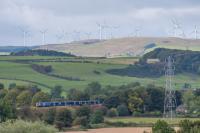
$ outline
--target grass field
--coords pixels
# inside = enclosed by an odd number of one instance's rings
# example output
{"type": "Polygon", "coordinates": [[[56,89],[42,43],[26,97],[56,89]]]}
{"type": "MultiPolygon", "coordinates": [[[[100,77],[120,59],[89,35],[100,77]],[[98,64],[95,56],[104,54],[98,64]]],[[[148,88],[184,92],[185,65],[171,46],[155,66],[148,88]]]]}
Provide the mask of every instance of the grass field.
{"type": "Polygon", "coordinates": [[[153,124],[159,120],[164,120],[170,124],[177,124],[182,120],[183,120],[187,119],[192,121],[199,120],[199,118],[176,118],[171,120],[170,118],[157,118],[141,117],[118,117],[116,118],[106,118],[106,121],[113,122],[118,122],[129,123],[144,124],[153,124]]]}
{"type": "MultiPolygon", "coordinates": [[[[119,68],[123,68],[128,66],[128,64],[135,64],[133,63],[139,59],[135,58],[112,58],[108,59],[100,58],[78,58],[56,57],[29,56],[26,57],[24,56],[19,57],[9,56],[0,56],[0,82],[5,83],[6,86],[13,82],[19,85],[28,84],[33,84],[37,85],[44,90],[47,91],[56,85],[62,85],[65,91],[71,88],[76,88],[81,89],[85,88],[87,84],[91,83],[93,81],[97,81],[102,84],[102,86],[110,85],[115,86],[126,84],[133,82],[140,82],[142,85],[153,84],[160,86],[164,86],[165,81],[164,77],[156,78],[141,78],[122,76],[113,75],[106,73],[106,70],[115,68],[115,69],[119,68]],[[31,63],[46,65],[50,65],[54,68],[51,74],[61,75],[61,76],[77,78],[81,79],[81,81],[74,81],[62,79],[42,74],[35,71],[31,68],[30,64],[15,62],[21,60],[35,61],[31,63]],[[94,72],[99,72],[97,73],[94,72]]],[[[192,74],[185,73],[183,74],[176,75],[174,79],[176,84],[175,88],[178,89],[182,87],[184,83],[190,83],[194,87],[200,87],[200,76],[192,74]]]]}

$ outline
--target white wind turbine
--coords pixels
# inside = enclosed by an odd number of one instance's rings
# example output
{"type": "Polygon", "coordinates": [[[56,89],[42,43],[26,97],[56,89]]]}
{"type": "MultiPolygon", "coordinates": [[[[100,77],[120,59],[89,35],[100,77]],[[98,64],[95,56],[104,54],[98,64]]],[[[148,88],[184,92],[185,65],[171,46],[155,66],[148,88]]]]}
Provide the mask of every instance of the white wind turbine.
{"type": "Polygon", "coordinates": [[[99,31],[99,40],[102,40],[102,24],[100,23],[96,23],[98,27],[99,31]]]}
{"type": "Polygon", "coordinates": [[[27,37],[28,31],[22,28],[19,29],[23,32],[23,46],[26,47],[27,39],[27,37]]]}
{"type": "Polygon", "coordinates": [[[193,32],[192,30],[192,33],[190,33],[195,35],[195,38],[197,41],[199,32],[198,29],[198,28],[195,24],[195,28],[193,32]]]}
{"type": "Polygon", "coordinates": [[[42,44],[45,45],[46,43],[46,37],[47,29],[43,29],[45,30],[41,30],[40,32],[42,35],[42,44]]]}
{"type": "Polygon", "coordinates": [[[178,32],[180,28],[181,28],[179,23],[178,23],[176,19],[173,20],[172,18],[173,29],[174,35],[174,37],[178,37],[178,32]]]}

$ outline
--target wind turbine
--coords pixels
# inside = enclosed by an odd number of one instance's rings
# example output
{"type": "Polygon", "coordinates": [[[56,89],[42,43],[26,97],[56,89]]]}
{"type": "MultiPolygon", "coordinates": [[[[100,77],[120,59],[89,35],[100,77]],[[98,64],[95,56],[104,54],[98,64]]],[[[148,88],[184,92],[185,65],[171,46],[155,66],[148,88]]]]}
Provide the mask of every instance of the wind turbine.
{"type": "Polygon", "coordinates": [[[173,20],[172,18],[173,29],[174,33],[174,37],[178,37],[178,30],[181,28],[179,23],[178,23],[176,19],[173,20]]]}
{"type": "Polygon", "coordinates": [[[28,31],[22,28],[19,29],[23,32],[23,46],[26,47],[26,44],[28,31]]]}
{"type": "Polygon", "coordinates": [[[198,28],[195,24],[195,28],[194,31],[190,34],[193,34],[194,33],[196,41],[198,39],[198,35],[199,33],[198,28]]]}
{"type": "Polygon", "coordinates": [[[102,24],[98,23],[96,23],[99,29],[99,40],[102,40],[102,24]]]}
{"type": "Polygon", "coordinates": [[[41,30],[40,32],[42,35],[42,42],[44,46],[46,43],[46,39],[45,41],[46,37],[47,29],[43,29],[45,30],[41,30]]]}

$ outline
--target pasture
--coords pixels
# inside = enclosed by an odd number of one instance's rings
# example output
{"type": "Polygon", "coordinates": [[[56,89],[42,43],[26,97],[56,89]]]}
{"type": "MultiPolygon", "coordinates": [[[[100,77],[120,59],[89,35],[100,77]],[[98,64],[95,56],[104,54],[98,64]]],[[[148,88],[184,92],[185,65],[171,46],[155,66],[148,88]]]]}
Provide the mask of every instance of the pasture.
{"type": "MultiPolygon", "coordinates": [[[[37,85],[45,91],[50,91],[48,90],[57,85],[62,85],[65,91],[71,88],[75,88],[82,89],[86,87],[90,83],[94,81],[98,82],[103,86],[111,85],[114,86],[118,86],[134,82],[140,82],[142,85],[153,84],[164,87],[165,80],[164,77],[156,78],[140,78],[123,76],[119,76],[106,73],[106,70],[111,69],[125,68],[130,64],[134,64],[139,58],[108,58],[110,59],[102,58],[80,58],[76,57],[76,58],[44,56],[0,56],[0,82],[4,83],[7,88],[10,83],[16,83],[17,85],[32,84],[37,85]],[[50,65],[52,66],[53,70],[50,74],[58,75],[68,77],[77,78],[81,81],[69,80],[60,78],[40,73],[36,71],[31,68],[31,64],[50,65]]],[[[185,73],[181,74],[175,76],[174,81],[175,79],[175,88],[179,89],[186,83],[190,83],[194,87],[200,87],[200,76],[192,74],[185,73]]]]}

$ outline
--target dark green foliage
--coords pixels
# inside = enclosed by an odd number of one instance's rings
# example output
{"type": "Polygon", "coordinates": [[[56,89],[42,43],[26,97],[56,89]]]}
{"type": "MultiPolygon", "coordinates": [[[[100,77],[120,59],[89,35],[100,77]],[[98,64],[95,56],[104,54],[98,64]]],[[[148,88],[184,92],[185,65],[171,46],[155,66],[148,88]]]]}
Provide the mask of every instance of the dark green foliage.
{"type": "Polygon", "coordinates": [[[88,86],[85,91],[87,92],[85,93],[88,93],[90,95],[99,94],[101,91],[101,85],[97,82],[93,82],[89,84],[88,85],[88,86]]]}
{"type": "Polygon", "coordinates": [[[14,89],[16,87],[16,83],[13,83],[9,84],[8,90],[9,89],[14,89]]]}
{"type": "Polygon", "coordinates": [[[0,100],[0,123],[6,121],[8,119],[15,119],[16,117],[16,111],[15,107],[11,105],[4,102],[5,101],[0,100]]]}
{"type": "Polygon", "coordinates": [[[87,95],[87,93],[77,89],[71,89],[67,92],[67,96],[68,100],[89,100],[89,96],[90,97],[88,93],[87,95]]]}
{"type": "Polygon", "coordinates": [[[57,128],[61,130],[62,129],[65,127],[70,127],[72,124],[72,120],[73,122],[71,111],[67,109],[60,109],[62,110],[57,110],[57,112],[55,118],[55,124],[57,128]]]}
{"type": "Polygon", "coordinates": [[[52,72],[52,66],[50,65],[46,66],[42,65],[32,64],[31,66],[33,70],[37,71],[37,72],[45,74],[48,73],[52,72]]]}
{"type": "Polygon", "coordinates": [[[51,95],[51,99],[54,99],[61,98],[62,88],[62,86],[56,86],[51,90],[51,94],[49,95],[51,95]]]}
{"type": "Polygon", "coordinates": [[[124,105],[119,105],[117,108],[117,109],[119,116],[129,116],[130,114],[128,109],[126,105],[122,104],[124,105]]]}
{"type": "Polygon", "coordinates": [[[178,133],[198,133],[200,130],[200,121],[195,121],[193,122],[188,120],[184,120],[180,122],[179,125],[180,129],[178,133]]]}
{"type": "Polygon", "coordinates": [[[174,60],[175,70],[175,74],[181,73],[183,72],[187,72],[196,74],[200,74],[200,52],[195,51],[181,50],[166,49],[162,48],[158,48],[146,54],[141,58],[139,62],[134,65],[131,65],[126,68],[118,69],[113,69],[107,70],[108,73],[117,75],[135,77],[159,77],[163,75],[164,75],[164,65],[165,59],[169,56],[171,56],[174,60]],[[160,62],[153,64],[149,64],[147,63],[147,59],[158,59],[161,61],[160,62]]]}
{"type": "Polygon", "coordinates": [[[75,57],[75,56],[69,53],[57,52],[58,51],[46,50],[26,50],[22,51],[16,52],[11,53],[11,55],[18,56],[62,56],[75,57]]]}
{"type": "Polygon", "coordinates": [[[3,89],[4,89],[4,84],[0,83],[0,90],[3,89]]]}
{"type": "Polygon", "coordinates": [[[76,110],[76,114],[78,118],[79,117],[86,116],[88,120],[89,120],[91,113],[91,108],[88,106],[82,106],[76,110]]]}
{"type": "Polygon", "coordinates": [[[79,125],[83,127],[89,127],[89,122],[87,117],[85,116],[81,116],[83,117],[77,117],[74,121],[74,125],[79,125]]]}
{"type": "Polygon", "coordinates": [[[24,91],[19,94],[16,99],[17,101],[17,105],[18,107],[25,106],[30,106],[32,101],[32,93],[31,92],[27,90],[28,91],[24,91]]]}
{"type": "Polygon", "coordinates": [[[104,122],[104,118],[103,113],[101,110],[97,110],[92,114],[91,118],[91,122],[92,124],[96,124],[103,123],[104,122]]]}
{"type": "Polygon", "coordinates": [[[91,110],[89,106],[82,106],[76,110],[76,117],[77,117],[75,121],[76,124],[78,124],[78,123],[83,126],[86,127],[89,125],[91,116],[91,110]]]}
{"type": "Polygon", "coordinates": [[[50,99],[48,94],[43,92],[39,92],[35,94],[32,99],[32,105],[36,106],[34,105],[38,102],[46,102],[50,100],[50,99]]]}
{"type": "Polygon", "coordinates": [[[168,125],[168,123],[162,120],[158,120],[153,126],[152,129],[152,133],[175,133],[175,130],[171,127],[168,125]]]}
{"type": "Polygon", "coordinates": [[[109,117],[114,117],[118,116],[118,113],[116,109],[114,108],[110,108],[112,109],[108,110],[107,115],[109,117]]]}
{"type": "Polygon", "coordinates": [[[43,119],[46,123],[51,124],[51,125],[54,124],[56,112],[56,109],[54,108],[49,108],[47,112],[44,114],[43,119]]]}

